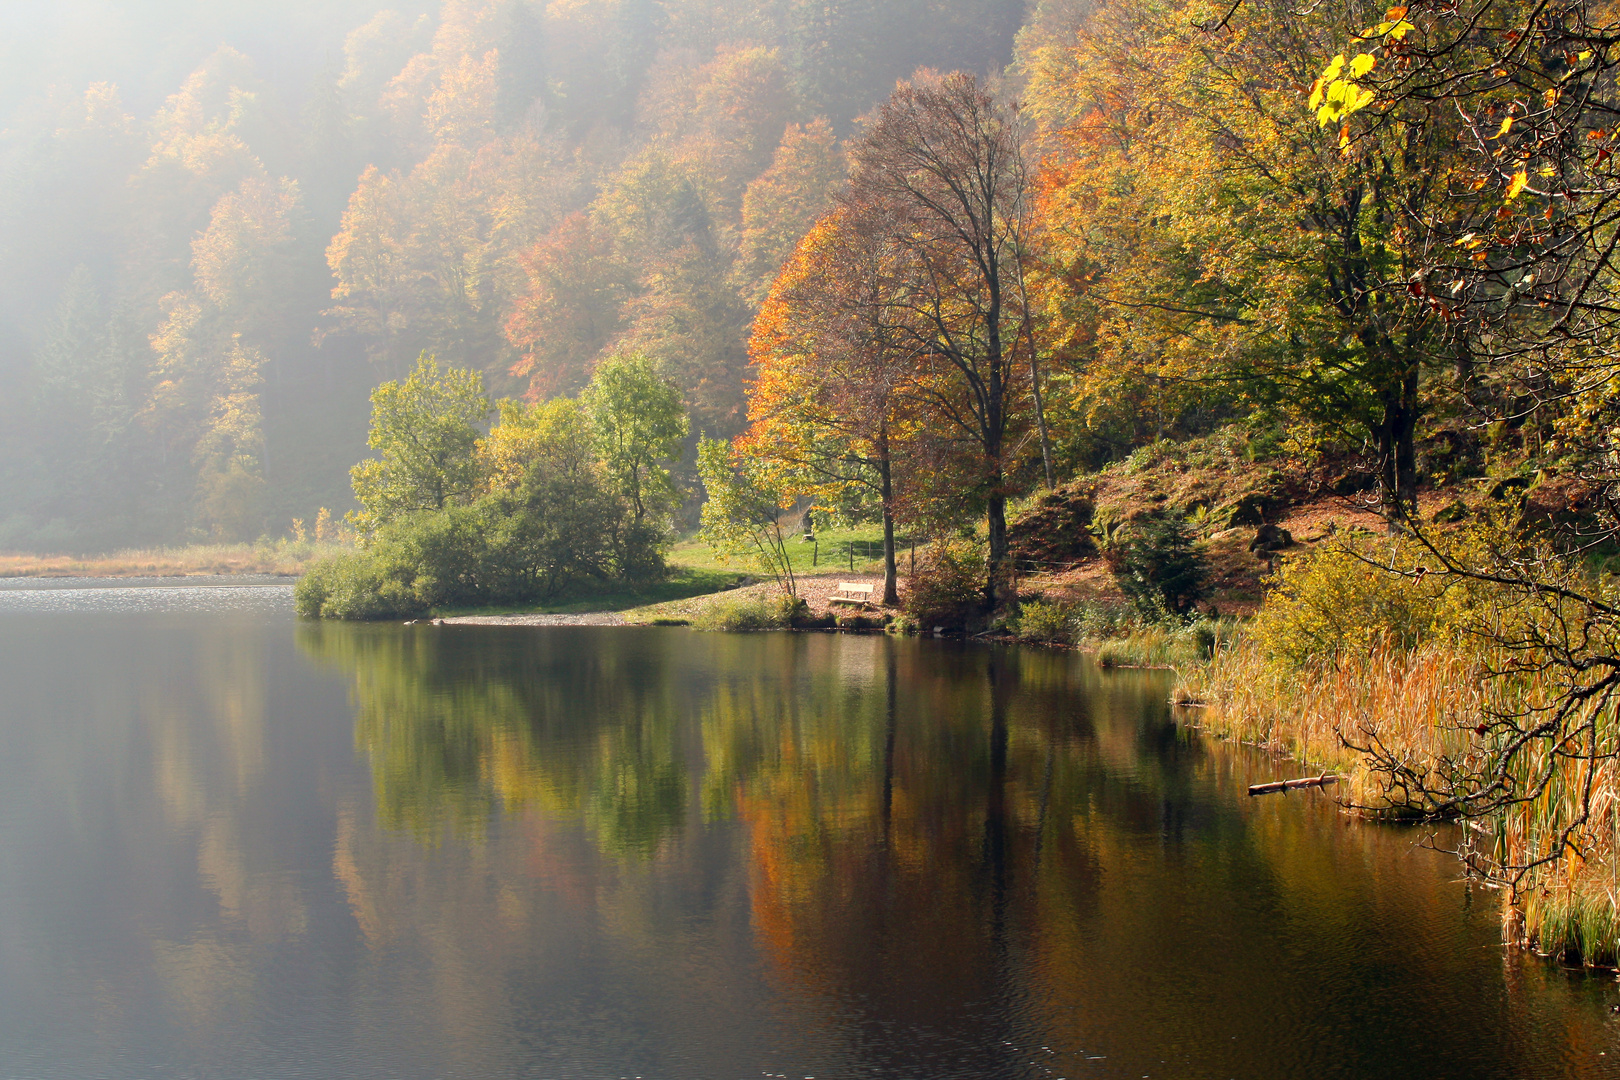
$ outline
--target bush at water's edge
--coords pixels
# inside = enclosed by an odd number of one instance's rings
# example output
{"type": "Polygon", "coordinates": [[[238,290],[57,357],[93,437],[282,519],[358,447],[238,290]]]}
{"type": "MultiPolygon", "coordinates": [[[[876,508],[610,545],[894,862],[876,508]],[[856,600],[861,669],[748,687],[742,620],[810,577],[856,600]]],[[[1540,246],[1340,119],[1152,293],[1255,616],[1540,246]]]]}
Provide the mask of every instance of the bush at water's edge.
{"type": "Polygon", "coordinates": [[[1434,555],[1413,543],[1377,542],[1377,552],[1330,546],[1293,557],[1250,627],[1203,665],[1185,670],[1175,699],[1205,704],[1192,718],[1205,730],[1295,758],[1306,772],[1331,771],[1350,777],[1339,797],[1357,813],[1401,819],[1449,816],[1453,807],[1434,792],[1481,790],[1496,762],[1508,761],[1508,784],[1534,794],[1471,822],[1464,840],[1471,867],[1504,885],[1504,928],[1508,940],[1590,965],[1613,966],[1620,958],[1620,895],[1612,888],[1620,867],[1620,836],[1614,826],[1620,804],[1620,771],[1612,760],[1562,753],[1547,740],[1525,739],[1511,756],[1503,752],[1524,730],[1524,718],[1545,717],[1564,692],[1558,669],[1525,647],[1524,620],[1548,617],[1553,607],[1520,603],[1505,589],[1422,570],[1434,555]],[[1544,865],[1523,869],[1568,827],[1573,843],[1544,865]],[[1582,813],[1588,781],[1594,810],[1582,813]]]}

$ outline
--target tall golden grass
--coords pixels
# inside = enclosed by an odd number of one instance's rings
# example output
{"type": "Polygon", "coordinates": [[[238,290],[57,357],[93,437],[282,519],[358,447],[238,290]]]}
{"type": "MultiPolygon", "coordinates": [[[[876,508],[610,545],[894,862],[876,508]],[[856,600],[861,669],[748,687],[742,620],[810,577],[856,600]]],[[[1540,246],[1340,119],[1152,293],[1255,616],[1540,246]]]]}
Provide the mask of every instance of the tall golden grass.
{"type": "Polygon", "coordinates": [[[221,574],[302,574],[310,562],[343,549],[344,545],[332,542],[283,540],[273,542],[204,544],[123,550],[102,555],[46,555],[0,553],[0,578],[37,577],[159,577],[221,574]]]}
{"type": "MultiPolygon", "coordinates": [[[[1463,603],[1443,596],[1433,575],[1399,576],[1343,553],[1315,553],[1289,571],[1248,632],[1222,648],[1202,667],[1184,670],[1176,698],[1204,703],[1194,718],[1205,730],[1299,760],[1305,772],[1333,771],[1350,778],[1338,795],[1348,809],[1374,817],[1400,818],[1444,814],[1444,796],[1483,782],[1505,760],[1512,793],[1462,828],[1459,852],[1470,870],[1503,887],[1506,938],[1589,966],[1620,964],[1620,771],[1613,758],[1619,736],[1613,704],[1601,696],[1569,714],[1551,737],[1521,737],[1554,714],[1578,672],[1506,635],[1481,633],[1464,627],[1501,626],[1514,598],[1477,591],[1463,603]],[[1301,626],[1320,640],[1310,648],[1301,647],[1301,626]]],[[[1401,570],[1400,556],[1383,562],[1401,570]]]]}

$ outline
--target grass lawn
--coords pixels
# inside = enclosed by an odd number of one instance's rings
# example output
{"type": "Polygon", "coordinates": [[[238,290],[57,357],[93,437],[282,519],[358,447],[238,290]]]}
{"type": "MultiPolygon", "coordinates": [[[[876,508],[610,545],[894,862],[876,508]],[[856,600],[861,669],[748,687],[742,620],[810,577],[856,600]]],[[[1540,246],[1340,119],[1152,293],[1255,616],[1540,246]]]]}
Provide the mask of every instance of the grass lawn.
{"type": "MultiPolygon", "coordinates": [[[[880,525],[873,524],[847,528],[825,528],[818,532],[814,543],[806,542],[799,533],[791,535],[786,545],[795,574],[828,574],[843,570],[855,573],[882,573],[882,530],[880,525]]],[[[757,573],[751,562],[737,558],[723,564],[703,540],[695,535],[676,542],[669,555],[669,562],[676,567],[707,570],[757,573]]],[[[902,575],[906,573],[909,555],[909,538],[896,536],[897,560],[902,575]]]]}
{"type": "MultiPolygon", "coordinates": [[[[776,589],[749,560],[737,558],[722,563],[702,539],[694,535],[678,541],[667,556],[673,572],[668,580],[638,590],[616,589],[575,595],[550,604],[435,609],[435,617],[474,615],[564,614],[592,612],[621,612],[632,622],[663,618],[690,618],[702,605],[685,602],[736,589],[740,584],[753,587],[737,592],[737,598],[774,596],[776,589]]],[[[879,524],[853,528],[823,529],[811,543],[796,534],[788,540],[788,553],[797,575],[835,575],[840,571],[849,572],[853,554],[854,573],[870,575],[882,573],[882,532],[879,524]]],[[[900,572],[905,573],[909,551],[897,538],[900,572]]]]}
{"type": "MultiPolygon", "coordinates": [[[[317,559],[346,550],[342,545],[282,540],[255,544],[209,544],[122,551],[100,557],[0,555],[0,577],[62,577],[180,576],[206,574],[300,574],[317,559]]],[[[545,605],[517,605],[482,608],[445,608],[434,611],[436,616],[623,612],[633,621],[690,616],[693,605],[684,602],[758,583],[761,587],[741,592],[738,597],[774,595],[775,587],[748,559],[734,558],[724,562],[695,534],[677,541],[667,556],[673,573],[667,580],[637,589],[607,587],[601,592],[582,592],[545,605]]],[[[796,575],[882,574],[882,530],[877,524],[848,528],[824,528],[811,543],[796,533],[787,540],[788,553],[796,575]]],[[[900,537],[897,541],[899,569],[903,575],[908,569],[909,540],[900,537]]]]}
{"type": "Polygon", "coordinates": [[[614,588],[566,597],[550,604],[434,609],[434,617],[451,617],[467,615],[567,614],[591,612],[620,612],[702,596],[733,588],[742,580],[753,580],[735,569],[719,570],[677,566],[669,579],[636,589],[614,588]]]}

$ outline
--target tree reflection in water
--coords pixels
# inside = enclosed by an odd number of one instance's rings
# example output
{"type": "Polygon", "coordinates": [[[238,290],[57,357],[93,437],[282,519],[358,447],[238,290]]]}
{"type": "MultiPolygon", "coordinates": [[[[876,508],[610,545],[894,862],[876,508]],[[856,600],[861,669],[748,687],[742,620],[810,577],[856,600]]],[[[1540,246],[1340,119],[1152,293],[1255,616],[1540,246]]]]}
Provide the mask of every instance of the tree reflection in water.
{"type": "Polygon", "coordinates": [[[1453,1060],[1463,1043],[1434,1038],[1447,998],[1423,1001],[1419,988],[1476,983],[1479,958],[1443,867],[1414,855],[1407,835],[1346,825],[1325,801],[1257,804],[1233,795],[1265,761],[1244,751],[1210,746],[1171,722],[1163,675],[1101,672],[1073,654],[886,638],[791,634],[705,635],[666,629],[398,628],[318,624],[300,628],[302,648],[352,679],[357,745],[370,761],[379,821],[431,843],[519,826],[550,854],[530,859],[548,887],[619,912],[608,917],[642,956],[666,956],[691,974],[693,940],[660,916],[665,879],[680,879],[684,917],[723,921],[735,882],[751,948],[778,996],[833,1023],[868,1067],[1033,1076],[1029,1045],[1055,1046],[1052,1068],[1076,1068],[1092,1046],[1114,1046],[1114,1066],[1198,1063],[1198,1072],[1283,1075],[1329,1048],[1341,1064],[1370,1075],[1416,1059],[1453,1060]],[[1281,1017],[1312,1025],[1314,1042],[1280,1053],[1273,1030],[1281,1017]],[[927,1049],[895,1032],[929,1033],[927,1049]],[[1389,993],[1393,970],[1412,996],[1389,993]]]}

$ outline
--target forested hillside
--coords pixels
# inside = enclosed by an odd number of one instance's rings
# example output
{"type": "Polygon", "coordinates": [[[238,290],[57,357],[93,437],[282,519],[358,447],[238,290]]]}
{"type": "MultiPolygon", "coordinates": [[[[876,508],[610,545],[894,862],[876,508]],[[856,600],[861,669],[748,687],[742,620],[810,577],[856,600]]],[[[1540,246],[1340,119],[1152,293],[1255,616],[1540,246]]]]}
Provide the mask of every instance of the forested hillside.
{"type": "Polygon", "coordinates": [[[0,547],[46,550],[207,537],[251,538],[349,502],[347,467],[363,455],[369,390],[408,371],[421,352],[482,372],[498,397],[577,393],[605,351],[636,348],[656,357],[685,393],[694,431],[727,437],[743,429],[748,327],[780,263],[831,200],[844,175],[841,143],[897,80],[923,65],[995,75],[1007,65],[1024,12],[1020,0],[917,0],[828,4],[718,0],[453,0],[431,4],[107,4],[8,5],[0,168],[0,547]]]}

